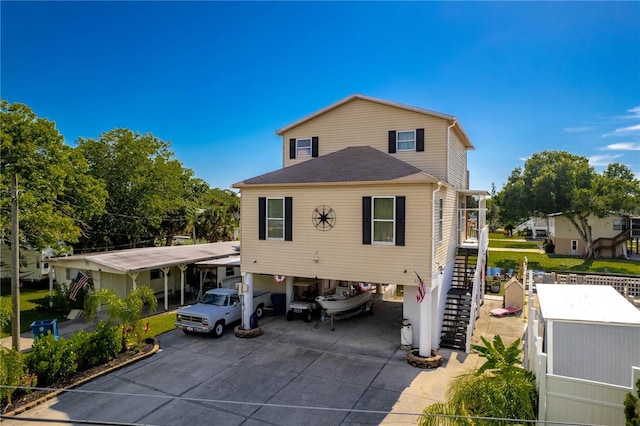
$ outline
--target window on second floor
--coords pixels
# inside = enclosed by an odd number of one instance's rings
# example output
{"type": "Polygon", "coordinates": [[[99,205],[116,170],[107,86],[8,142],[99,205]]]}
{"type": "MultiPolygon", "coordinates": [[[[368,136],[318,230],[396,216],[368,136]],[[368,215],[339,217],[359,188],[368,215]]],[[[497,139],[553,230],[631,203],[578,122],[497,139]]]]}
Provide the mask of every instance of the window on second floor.
{"type": "Polygon", "coordinates": [[[305,139],[296,139],[296,158],[303,157],[307,157],[311,156],[311,141],[310,137],[305,139]]]}
{"type": "Polygon", "coordinates": [[[624,226],[623,220],[619,219],[614,219],[613,222],[613,230],[617,230],[621,231],[625,229],[624,226]]]}
{"type": "Polygon", "coordinates": [[[284,198],[267,198],[267,239],[284,239],[284,198]]]}
{"type": "Polygon", "coordinates": [[[411,151],[420,152],[424,151],[424,129],[422,128],[412,130],[400,130],[402,131],[390,130],[388,133],[388,153],[395,153],[401,151],[411,151]]]}
{"type": "Polygon", "coordinates": [[[405,242],[405,196],[376,196],[374,197],[363,197],[363,244],[380,244],[404,246],[405,242]]]}
{"type": "Polygon", "coordinates": [[[263,197],[259,197],[259,240],[279,240],[292,241],[292,197],[275,197],[271,198],[263,197]]]}

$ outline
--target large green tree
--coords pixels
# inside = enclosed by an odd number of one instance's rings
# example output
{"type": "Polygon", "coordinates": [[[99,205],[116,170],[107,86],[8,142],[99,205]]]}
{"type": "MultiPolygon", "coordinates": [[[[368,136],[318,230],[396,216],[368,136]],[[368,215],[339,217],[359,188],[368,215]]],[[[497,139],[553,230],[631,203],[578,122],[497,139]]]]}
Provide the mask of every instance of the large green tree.
{"type": "Polygon", "coordinates": [[[589,217],[593,216],[601,218],[614,213],[637,214],[640,204],[640,183],[625,165],[617,163],[611,163],[601,175],[590,166],[587,158],[562,151],[545,151],[535,154],[526,161],[524,169],[515,168],[504,187],[497,197],[503,222],[516,222],[524,220],[531,216],[545,216],[555,213],[562,213],[571,221],[586,246],[585,258],[594,258],[593,241],[589,217]]]}
{"type": "Polygon", "coordinates": [[[225,190],[214,188],[209,190],[203,199],[195,225],[197,236],[205,239],[209,242],[228,241],[233,239],[235,230],[239,224],[240,198],[237,193],[230,190],[225,190]]]}
{"type": "Polygon", "coordinates": [[[88,174],[88,165],[81,153],[64,143],[63,137],[56,128],[54,122],[38,117],[27,105],[1,100],[0,105],[0,193],[0,225],[3,239],[8,236],[11,225],[11,200],[10,193],[11,177],[15,173],[18,179],[20,216],[20,243],[30,247],[43,249],[48,246],[58,247],[59,242],[76,242],[88,229],[88,222],[92,216],[104,210],[106,193],[102,182],[88,174]]]}
{"type": "Polygon", "coordinates": [[[155,244],[155,240],[166,236],[168,224],[178,222],[189,211],[185,204],[185,191],[193,174],[191,170],[183,167],[170,149],[170,143],[155,137],[149,133],[145,134],[135,133],[128,129],[114,129],[100,135],[97,139],[87,138],[79,138],[78,147],[89,163],[89,174],[105,182],[108,193],[106,208],[107,212],[91,222],[92,231],[83,242],[85,246],[94,249],[128,248],[155,244]],[[166,227],[163,231],[163,220],[166,227]]]}

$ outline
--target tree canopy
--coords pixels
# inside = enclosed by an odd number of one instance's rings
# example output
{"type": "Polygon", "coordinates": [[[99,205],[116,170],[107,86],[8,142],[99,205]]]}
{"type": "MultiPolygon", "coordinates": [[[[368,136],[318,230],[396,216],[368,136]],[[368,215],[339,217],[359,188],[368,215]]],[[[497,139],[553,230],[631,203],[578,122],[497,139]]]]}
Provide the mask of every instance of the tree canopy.
{"type": "Polygon", "coordinates": [[[78,148],[87,160],[89,165],[88,174],[103,181],[109,195],[106,205],[106,213],[95,218],[91,223],[92,231],[82,243],[92,248],[124,248],[147,245],[154,245],[156,238],[165,236],[167,232],[173,233],[188,222],[190,212],[194,210],[192,203],[197,192],[191,182],[193,174],[192,170],[184,168],[170,149],[170,143],[160,140],[149,133],[145,134],[135,133],[128,129],[114,129],[100,135],[97,139],[87,138],[78,138],[78,148]]]}
{"type": "Polygon", "coordinates": [[[103,182],[87,173],[89,165],[81,154],[65,144],[62,136],[56,128],[54,122],[38,117],[27,105],[1,100],[0,105],[0,190],[3,195],[0,199],[0,225],[4,239],[11,227],[11,200],[10,193],[11,177],[15,173],[18,179],[20,219],[20,245],[43,249],[48,246],[57,247],[59,242],[76,242],[88,229],[88,222],[95,214],[104,212],[106,194],[103,182]]]}
{"type": "Polygon", "coordinates": [[[625,165],[618,163],[611,163],[602,174],[597,174],[586,158],[561,151],[545,151],[535,154],[526,161],[524,170],[519,168],[514,169],[506,184],[497,197],[503,222],[517,222],[525,220],[532,216],[545,216],[555,213],[562,213],[571,221],[587,248],[586,258],[593,258],[593,244],[588,217],[593,216],[602,218],[610,214],[638,214],[640,207],[640,183],[625,165]]]}

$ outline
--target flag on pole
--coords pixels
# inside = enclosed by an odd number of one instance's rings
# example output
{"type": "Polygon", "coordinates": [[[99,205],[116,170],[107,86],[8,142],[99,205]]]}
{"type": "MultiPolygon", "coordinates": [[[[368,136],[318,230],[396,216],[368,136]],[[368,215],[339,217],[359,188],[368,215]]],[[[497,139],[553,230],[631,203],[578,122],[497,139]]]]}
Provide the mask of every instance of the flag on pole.
{"type": "Polygon", "coordinates": [[[426,292],[426,290],[425,285],[423,281],[416,271],[414,271],[419,281],[419,284],[417,293],[416,297],[416,301],[418,304],[422,302],[425,296],[426,292]]]}
{"type": "Polygon", "coordinates": [[[70,299],[74,301],[76,300],[78,293],[88,282],[89,278],[88,276],[79,271],[78,272],[74,285],[70,293],[70,299]]]}

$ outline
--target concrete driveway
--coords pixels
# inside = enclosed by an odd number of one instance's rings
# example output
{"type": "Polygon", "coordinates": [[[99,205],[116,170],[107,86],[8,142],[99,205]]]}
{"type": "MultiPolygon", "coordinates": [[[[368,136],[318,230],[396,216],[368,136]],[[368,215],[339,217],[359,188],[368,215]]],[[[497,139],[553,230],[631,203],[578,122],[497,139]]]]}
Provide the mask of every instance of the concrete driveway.
{"type": "MultiPolygon", "coordinates": [[[[183,334],[179,329],[159,336],[161,351],[153,356],[102,377],[21,414],[20,419],[76,420],[163,425],[298,425],[415,424],[421,411],[426,405],[443,399],[450,379],[462,370],[477,365],[477,355],[444,349],[440,351],[444,358],[443,366],[435,370],[419,370],[406,363],[406,352],[400,348],[402,302],[376,302],[373,316],[365,315],[335,322],[335,331],[331,331],[329,323],[295,321],[289,322],[282,316],[266,316],[259,322],[265,334],[251,339],[237,339],[229,326],[220,339],[183,334]]],[[[479,322],[477,329],[486,328],[489,320],[502,325],[513,324],[511,333],[522,334],[522,319],[516,318],[489,319],[484,313],[486,324],[479,322]]],[[[4,419],[4,425],[25,425],[25,421],[4,419]]],[[[483,312],[499,305],[497,301],[487,301],[483,307],[483,312]]]]}

